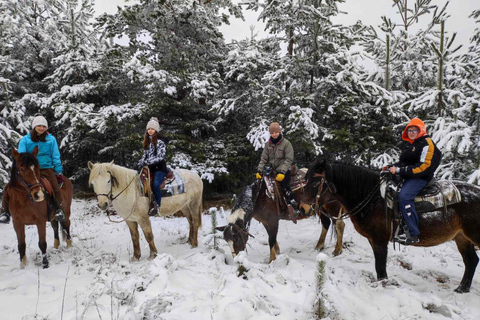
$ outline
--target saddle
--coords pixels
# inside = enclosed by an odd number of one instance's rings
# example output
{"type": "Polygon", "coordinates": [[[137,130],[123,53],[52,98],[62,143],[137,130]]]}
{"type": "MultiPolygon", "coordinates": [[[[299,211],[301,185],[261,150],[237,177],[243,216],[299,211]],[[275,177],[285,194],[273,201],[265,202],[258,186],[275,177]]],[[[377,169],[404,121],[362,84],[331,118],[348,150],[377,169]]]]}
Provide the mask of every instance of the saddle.
{"type": "MultiPolygon", "coordinates": [[[[455,204],[461,201],[461,195],[458,189],[451,181],[443,180],[440,181],[432,180],[425,186],[415,198],[415,206],[417,213],[423,213],[445,208],[450,205],[455,204]]],[[[386,199],[387,206],[392,209],[397,201],[398,193],[397,187],[392,180],[382,183],[381,190],[382,198],[386,199]]]]}
{"type": "MultiPolygon", "coordinates": [[[[180,180],[178,184],[184,185],[181,177],[177,174],[175,174],[173,170],[172,170],[167,173],[160,186],[160,188],[162,191],[162,197],[166,197],[185,192],[185,191],[176,193],[170,192],[171,187],[176,180],[180,180]]],[[[153,174],[152,176],[148,167],[147,166],[142,168],[140,175],[141,186],[144,196],[152,199],[153,174]]]]}
{"type": "Polygon", "coordinates": [[[51,184],[45,177],[41,177],[41,183],[44,187],[45,191],[47,192],[50,197],[55,198],[55,194],[53,190],[53,188],[51,184]]]}
{"type": "MultiPolygon", "coordinates": [[[[292,192],[296,191],[298,189],[303,188],[306,184],[305,178],[308,168],[304,168],[298,169],[297,165],[291,165],[291,172],[290,185],[292,192]]],[[[276,176],[275,172],[265,176],[265,182],[267,186],[267,196],[274,201],[276,200],[276,196],[274,190],[275,176],[276,176]]],[[[279,196],[283,197],[283,193],[279,196]]]]}

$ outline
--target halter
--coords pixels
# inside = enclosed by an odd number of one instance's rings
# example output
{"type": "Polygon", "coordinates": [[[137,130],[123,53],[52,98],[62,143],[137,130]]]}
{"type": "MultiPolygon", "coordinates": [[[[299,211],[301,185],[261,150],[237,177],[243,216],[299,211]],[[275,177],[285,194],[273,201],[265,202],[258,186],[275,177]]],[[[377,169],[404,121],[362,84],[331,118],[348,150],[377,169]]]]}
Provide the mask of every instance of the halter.
{"type": "Polygon", "coordinates": [[[118,182],[116,178],[114,177],[110,171],[108,171],[106,172],[110,174],[111,186],[111,188],[109,193],[107,194],[98,193],[94,192],[97,198],[100,196],[104,196],[106,197],[112,202],[122,194],[130,185],[135,179],[138,176],[134,176],[134,177],[123,190],[114,197],[113,196],[113,184],[116,183],[118,184],[118,182]]]}
{"type": "MultiPolygon", "coordinates": [[[[17,164],[16,168],[16,172],[17,180],[19,180],[27,190],[25,191],[28,195],[30,199],[31,203],[35,203],[31,194],[31,189],[39,186],[44,193],[45,190],[41,182],[37,182],[32,184],[26,182],[24,178],[21,175],[17,164]]],[[[34,175],[37,181],[39,181],[39,180],[34,173],[34,175]]]]}

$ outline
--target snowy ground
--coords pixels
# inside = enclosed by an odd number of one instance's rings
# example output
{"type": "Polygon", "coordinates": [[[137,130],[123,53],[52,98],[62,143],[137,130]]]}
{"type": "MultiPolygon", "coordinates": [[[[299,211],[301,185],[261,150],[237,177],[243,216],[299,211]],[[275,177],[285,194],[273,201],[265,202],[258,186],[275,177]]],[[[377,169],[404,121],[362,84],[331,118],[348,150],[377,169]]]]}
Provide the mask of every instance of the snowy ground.
{"type": "MultiPolygon", "coordinates": [[[[248,255],[242,255],[234,261],[225,242],[221,240],[219,251],[212,249],[211,216],[203,215],[203,229],[198,248],[192,249],[185,243],[189,225],[185,218],[152,218],[156,244],[160,254],[154,261],[148,261],[148,246],[142,235],[142,260],[131,264],[132,246],[126,223],[114,224],[95,208],[95,202],[74,201],[72,219],[73,248],[67,250],[64,245],[58,250],[53,249],[53,231],[48,227],[50,269],[42,269],[36,227],[27,227],[27,269],[20,270],[16,238],[12,224],[0,225],[0,319],[223,319],[315,319],[317,252],[313,250],[319,236],[321,227],[315,218],[300,221],[297,225],[282,220],[280,225],[279,242],[282,253],[273,264],[268,264],[268,248],[266,232],[258,222],[253,222],[250,231],[256,237],[249,240],[248,255]],[[235,276],[240,259],[249,269],[244,278],[235,276]]],[[[478,271],[469,294],[454,294],[463,273],[463,262],[454,242],[431,248],[403,248],[394,252],[391,246],[388,262],[389,281],[377,282],[375,278],[373,255],[367,240],[355,232],[351,223],[346,221],[344,254],[333,258],[334,240],[328,241],[326,251],[326,279],[322,293],[327,319],[480,319],[480,276],[478,271]]],[[[218,225],[223,225],[229,212],[218,211],[218,225]]]]}

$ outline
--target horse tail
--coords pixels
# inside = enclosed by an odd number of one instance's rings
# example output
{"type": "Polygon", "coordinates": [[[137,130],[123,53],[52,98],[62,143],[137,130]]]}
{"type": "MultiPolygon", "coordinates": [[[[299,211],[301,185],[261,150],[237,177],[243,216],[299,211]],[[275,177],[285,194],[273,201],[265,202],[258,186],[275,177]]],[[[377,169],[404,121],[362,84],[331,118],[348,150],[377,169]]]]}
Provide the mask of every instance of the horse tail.
{"type": "Polygon", "coordinates": [[[199,219],[199,228],[202,228],[202,223],[203,207],[203,198],[201,202],[200,200],[199,209],[200,214],[199,219]]]}

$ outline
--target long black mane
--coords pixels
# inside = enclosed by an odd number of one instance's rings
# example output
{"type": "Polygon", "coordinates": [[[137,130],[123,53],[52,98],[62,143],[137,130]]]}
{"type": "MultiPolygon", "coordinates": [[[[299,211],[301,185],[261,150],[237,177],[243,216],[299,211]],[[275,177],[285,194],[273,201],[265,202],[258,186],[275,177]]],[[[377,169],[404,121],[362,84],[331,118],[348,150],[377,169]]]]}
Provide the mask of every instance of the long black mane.
{"type": "MultiPolygon", "coordinates": [[[[353,208],[364,200],[370,195],[379,184],[380,178],[378,173],[369,169],[345,163],[333,163],[329,164],[316,161],[309,171],[307,178],[308,181],[313,181],[315,173],[325,172],[325,177],[331,188],[337,193],[343,197],[350,208],[353,208]]],[[[312,188],[312,183],[310,183],[308,187],[312,188]]]]}
{"type": "MultiPolygon", "coordinates": [[[[38,167],[39,165],[38,159],[31,153],[26,152],[28,153],[20,153],[19,162],[18,161],[18,166],[27,167],[32,167],[30,166],[38,167]]],[[[12,163],[10,180],[9,183],[10,186],[15,187],[18,179],[17,178],[18,174],[17,163],[16,159],[14,158],[12,163]]]]}

